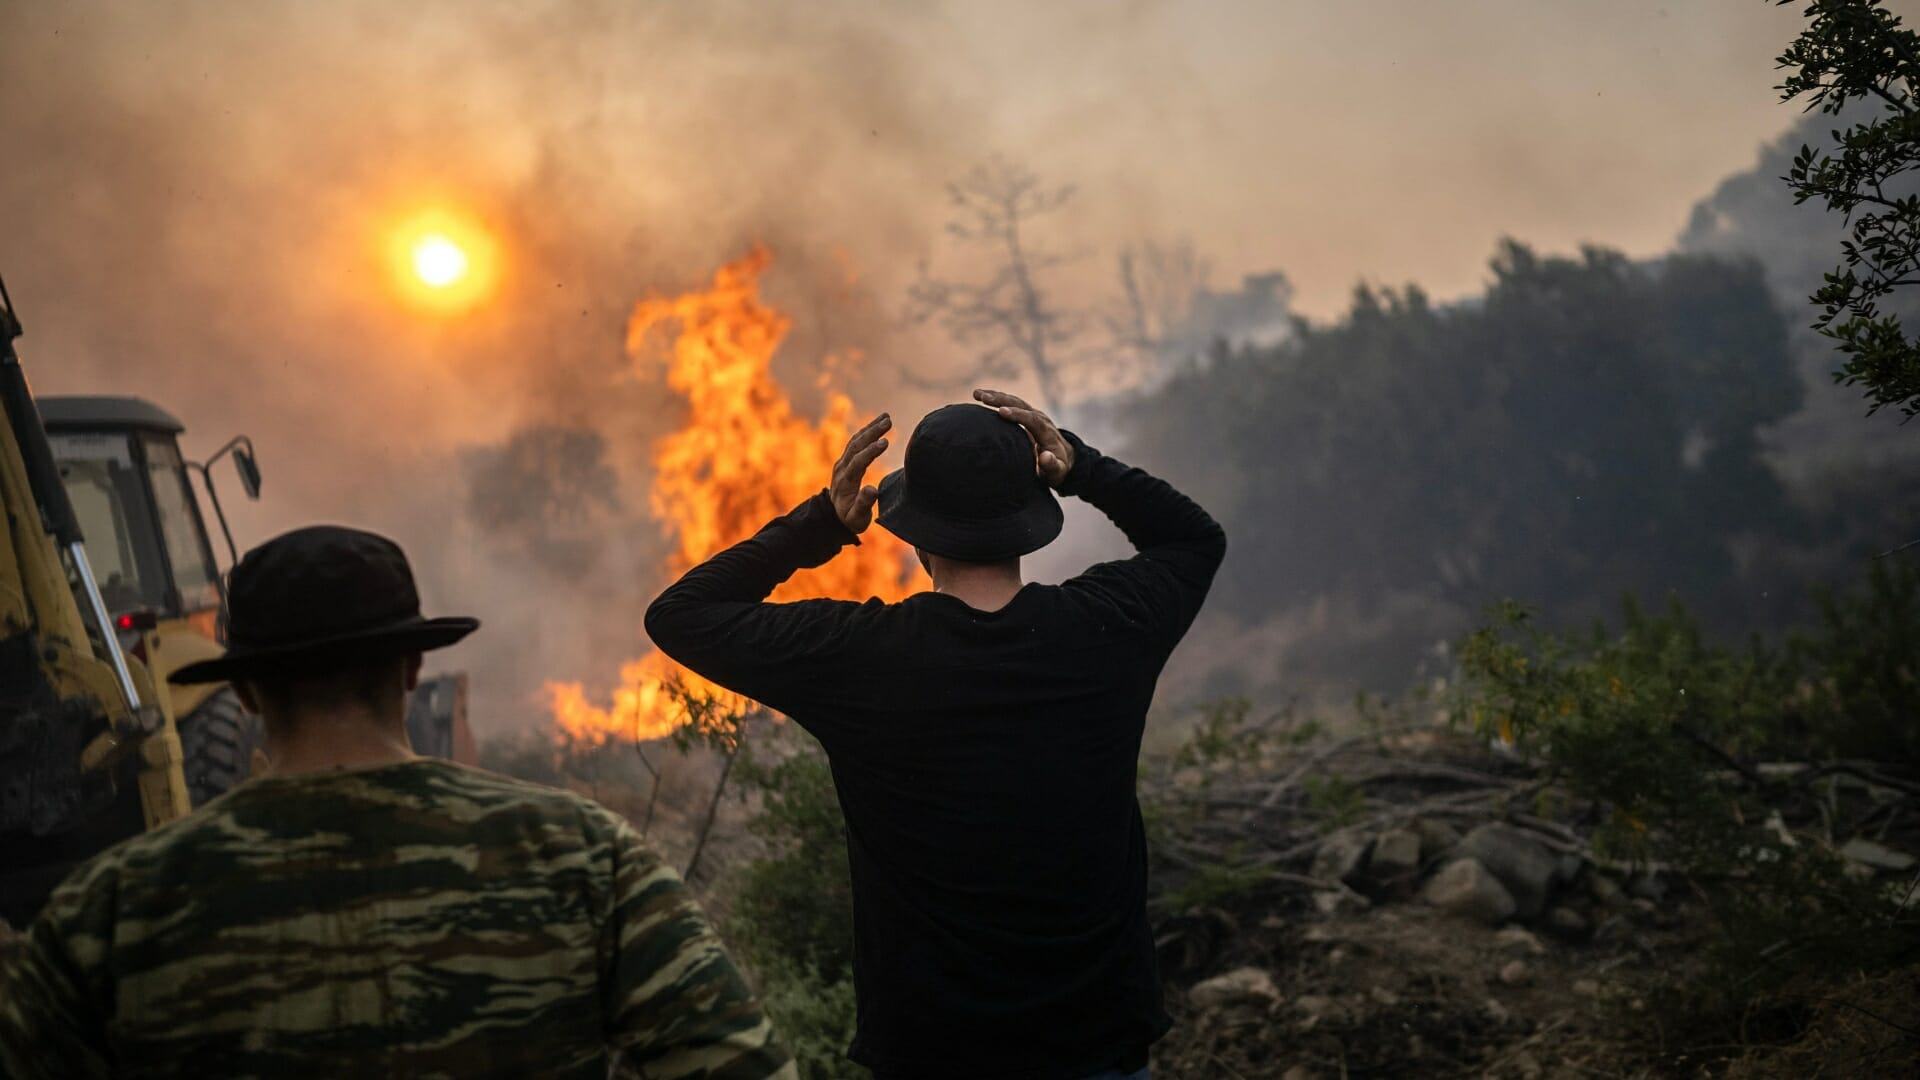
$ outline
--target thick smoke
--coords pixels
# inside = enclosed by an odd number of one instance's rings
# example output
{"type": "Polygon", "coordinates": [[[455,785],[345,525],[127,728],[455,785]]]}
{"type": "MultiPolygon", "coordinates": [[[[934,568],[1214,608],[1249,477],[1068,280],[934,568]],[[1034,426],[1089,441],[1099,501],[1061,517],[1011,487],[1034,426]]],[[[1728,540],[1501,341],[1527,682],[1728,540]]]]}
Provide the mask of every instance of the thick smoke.
{"type": "MultiPolygon", "coordinates": [[[[488,628],[442,661],[473,672],[483,730],[526,724],[545,677],[600,683],[644,646],[638,623],[664,548],[646,500],[651,442],[678,423],[679,401],[622,354],[623,321],[638,295],[688,290],[758,240],[777,252],[767,290],[796,321],[778,372],[804,411],[815,404],[818,363],[830,352],[871,358],[840,376],[861,406],[910,417],[936,397],[896,375],[965,365],[947,343],[902,329],[899,303],[916,263],[937,255],[943,183],[998,151],[1082,192],[1048,241],[1077,260],[1059,298],[1093,311],[1113,295],[1112,258],[1129,245],[1189,233],[1215,281],[1159,358],[1183,363],[1218,335],[1264,345],[1288,334],[1293,308],[1328,320],[1356,278],[1418,279],[1442,299],[1471,295],[1493,238],[1510,231],[1553,251],[1590,239],[1652,254],[1679,210],[1785,117],[1771,100],[1769,58],[1797,27],[1797,12],[1627,0],[1575,13],[1403,4],[1292,6],[1249,2],[1022,4],[478,2],[0,5],[0,264],[30,330],[22,346],[40,391],[141,394],[186,420],[188,454],[205,453],[236,430],[254,435],[268,479],[262,503],[228,499],[242,544],[313,519],[353,522],[395,534],[415,555],[431,607],[480,615],[488,628]],[[406,304],[380,254],[388,229],[431,204],[465,210],[498,235],[504,274],[492,303],[454,320],[406,304]],[[1280,266],[1299,291],[1247,274],[1280,266]]],[[[1419,618],[1347,612],[1338,603],[1272,624],[1304,649],[1332,623],[1428,630],[1419,618]]],[[[1057,577],[1119,546],[1092,514],[1076,514],[1076,545],[1038,560],[1040,577],[1057,577]]],[[[1076,419],[1110,448],[1128,438],[1091,409],[1076,419]]],[[[1736,220],[1747,197],[1729,187],[1715,205],[1736,220]]],[[[1142,463],[1203,474],[1207,461],[1142,463]]]]}
{"type": "MultiPolygon", "coordinates": [[[[1875,118],[1875,106],[1857,104],[1838,116],[1817,112],[1807,114],[1786,133],[1762,147],[1753,166],[1728,177],[1694,207],[1676,244],[1679,251],[1751,257],[1759,261],[1784,310],[1793,313],[1795,353],[1807,390],[1806,406],[1770,434],[1775,463],[1810,499],[1829,497],[1837,475],[1871,465],[1912,470],[1920,466],[1920,440],[1901,437],[1899,416],[1893,411],[1867,419],[1859,388],[1836,385],[1830,374],[1840,362],[1832,340],[1813,332],[1809,326],[1817,312],[1807,298],[1839,264],[1847,223],[1816,200],[1798,205],[1783,179],[1802,146],[1831,147],[1834,132],[1875,118]]],[[[1913,298],[1896,294],[1889,304],[1912,326],[1920,311],[1913,298]]]]}
{"type": "Polygon", "coordinates": [[[645,291],[692,288],[755,240],[771,244],[779,260],[768,290],[797,319],[783,373],[805,409],[824,352],[883,352],[896,341],[887,267],[911,266],[941,182],[982,149],[968,114],[911,77],[916,48],[884,8],[849,12],[811,5],[781,13],[759,5],[473,4],[336,5],[11,5],[0,22],[1,267],[30,332],[21,345],[39,392],[127,393],[154,399],[184,419],[188,454],[206,452],[237,430],[253,435],[267,479],[261,503],[233,508],[242,545],[316,518],[360,524],[396,535],[414,556],[431,607],[480,615],[488,628],[443,661],[473,671],[482,727],[525,721],[542,677],[603,679],[641,647],[638,612],[660,566],[658,529],[645,512],[649,444],[676,422],[677,400],[623,357],[624,316],[645,291]],[[484,221],[501,242],[503,278],[493,302],[455,319],[409,307],[381,257],[386,232],[419,206],[452,205],[484,221]]]}

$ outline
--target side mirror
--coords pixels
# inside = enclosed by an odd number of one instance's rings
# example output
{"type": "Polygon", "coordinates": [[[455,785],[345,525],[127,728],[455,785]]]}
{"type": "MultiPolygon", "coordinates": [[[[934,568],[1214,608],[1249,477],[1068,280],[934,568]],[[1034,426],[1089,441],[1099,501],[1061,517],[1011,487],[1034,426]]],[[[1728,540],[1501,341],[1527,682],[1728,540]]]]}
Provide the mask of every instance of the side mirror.
{"type": "Polygon", "coordinates": [[[232,562],[237,563],[238,555],[231,532],[211,476],[211,467],[222,457],[231,453],[244,490],[251,499],[257,500],[260,494],[261,478],[251,441],[246,435],[237,435],[202,463],[188,463],[188,468],[199,473],[209,501],[214,511],[227,545],[232,562]]]}
{"type": "Polygon", "coordinates": [[[261,475],[250,445],[235,447],[233,454],[237,470],[244,490],[250,499],[259,500],[261,488],[261,475]]]}

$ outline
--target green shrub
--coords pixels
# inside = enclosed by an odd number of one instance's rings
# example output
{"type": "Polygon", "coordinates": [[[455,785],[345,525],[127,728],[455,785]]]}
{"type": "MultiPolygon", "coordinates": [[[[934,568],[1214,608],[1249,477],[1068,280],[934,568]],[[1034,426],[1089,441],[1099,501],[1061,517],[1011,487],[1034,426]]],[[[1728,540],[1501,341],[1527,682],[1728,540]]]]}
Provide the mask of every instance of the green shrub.
{"type": "Polygon", "coordinates": [[[1202,864],[1185,874],[1175,876],[1177,883],[1171,888],[1158,891],[1149,901],[1154,908],[1165,913],[1180,913],[1201,908],[1227,906],[1256,894],[1274,878],[1273,868],[1250,862],[1244,849],[1229,851],[1222,861],[1202,864]]]}
{"type": "Polygon", "coordinates": [[[1596,839],[1604,852],[1625,857],[1650,857],[1652,837],[1660,836],[1668,856],[1678,847],[1689,862],[1724,850],[1730,807],[1723,786],[1704,782],[1705,775],[1738,755],[1784,752],[1780,709],[1791,698],[1795,680],[1779,658],[1756,642],[1739,651],[1707,644],[1694,620],[1678,605],[1661,614],[1648,614],[1629,603],[1623,630],[1615,636],[1599,628],[1581,638],[1540,630],[1518,604],[1499,607],[1491,624],[1469,636],[1461,650],[1462,694],[1455,711],[1481,731],[1538,756],[1580,796],[1600,801],[1610,812],[1596,839]]]}
{"type": "Polygon", "coordinates": [[[772,853],[742,869],[733,894],[733,909],[740,926],[739,938],[755,957],[801,966],[832,980],[850,978],[852,967],[852,897],[844,821],[828,764],[821,753],[808,750],[769,766],[748,759],[736,767],[741,785],[762,795],[761,805],[751,824],[752,831],[769,845],[772,853]]]}
{"type": "Polygon", "coordinates": [[[1736,649],[1712,644],[1684,608],[1649,615],[1630,605],[1621,631],[1572,636],[1542,632],[1517,605],[1506,605],[1463,645],[1453,715],[1539,759],[1571,798],[1595,803],[1604,817],[1594,840],[1600,855],[1659,862],[1683,877],[1711,914],[1715,928],[1708,973],[1688,990],[1687,1009],[1701,1017],[1733,1016],[1757,995],[1811,973],[1871,970],[1913,959],[1920,951],[1920,924],[1884,887],[1849,873],[1832,849],[1879,808],[1847,804],[1839,786],[1840,751],[1886,762],[1911,752],[1916,701],[1912,669],[1917,584],[1913,567],[1880,567],[1863,593],[1830,598],[1822,627],[1778,649],[1756,640],[1736,649]],[[1789,767],[1763,770],[1766,761],[1789,767]]]}
{"type": "Polygon", "coordinates": [[[1323,832],[1332,832],[1357,822],[1366,811],[1365,793],[1358,784],[1338,774],[1315,774],[1305,777],[1303,784],[1307,797],[1307,806],[1322,816],[1317,827],[1323,832]]]}
{"type": "Polygon", "coordinates": [[[763,964],[756,966],[763,1005],[779,1036],[795,1058],[804,1080],[866,1080],[870,1071],[846,1058],[845,1051],[853,1036],[856,1022],[856,1001],[851,978],[825,978],[812,969],[794,965],[774,957],[763,957],[763,964]]]}
{"type": "Polygon", "coordinates": [[[1248,723],[1252,705],[1246,698],[1230,697],[1205,704],[1186,738],[1173,752],[1172,761],[1175,767],[1210,766],[1222,762],[1244,761],[1249,757],[1257,757],[1266,743],[1266,732],[1248,723]]]}
{"type": "Polygon", "coordinates": [[[852,899],[845,827],[828,763],[811,741],[804,750],[769,766],[744,755],[734,771],[743,789],[757,792],[762,800],[750,828],[769,845],[770,853],[741,869],[732,881],[731,909],[726,928],[755,975],[769,1016],[808,1080],[835,1080],[869,1075],[843,1055],[854,1034],[856,1013],[852,976],[852,899]]]}
{"type": "Polygon", "coordinates": [[[1800,664],[1810,673],[1810,708],[1817,730],[1833,754],[1920,767],[1920,565],[1911,559],[1883,558],[1874,561],[1866,587],[1858,592],[1820,594],[1821,625],[1818,632],[1795,639],[1792,647],[1800,664]]]}

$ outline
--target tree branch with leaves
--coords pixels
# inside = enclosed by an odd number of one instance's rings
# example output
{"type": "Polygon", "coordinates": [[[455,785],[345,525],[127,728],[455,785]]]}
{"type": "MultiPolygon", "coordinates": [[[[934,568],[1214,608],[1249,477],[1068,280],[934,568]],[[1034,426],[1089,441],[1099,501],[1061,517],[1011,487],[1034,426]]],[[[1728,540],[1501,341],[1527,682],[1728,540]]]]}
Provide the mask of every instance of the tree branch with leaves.
{"type": "Polygon", "coordinates": [[[1790,73],[1777,88],[1786,102],[1804,98],[1808,108],[1835,115],[1855,101],[1879,105],[1875,118],[1833,132],[1832,150],[1802,146],[1784,178],[1799,204],[1816,199],[1845,216],[1850,229],[1842,247],[1842,262],[1809,299],[1822,310],[1813,327],[1835,341],[1843,359],[1835,381],[1864,389],[1872,412],[1892,406],[1910,418],[1920,411],[1920,344],[1907,334],[1898,315],[1881,308],[1895,290],[1920,282],[1920,197],[1906,176],[1920,166],[1920,37],[1875,0],[1814,0],[1806,5],[1807,27],[1777,60],[1790,73]]]}

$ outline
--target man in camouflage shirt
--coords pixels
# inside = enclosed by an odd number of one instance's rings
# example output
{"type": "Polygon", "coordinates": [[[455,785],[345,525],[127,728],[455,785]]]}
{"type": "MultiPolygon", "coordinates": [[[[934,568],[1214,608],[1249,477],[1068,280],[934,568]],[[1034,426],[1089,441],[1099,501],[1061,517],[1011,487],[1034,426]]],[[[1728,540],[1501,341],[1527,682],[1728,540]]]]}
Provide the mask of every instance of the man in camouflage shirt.
{"type": "Polygon", "coordinates": [[[423,619],[406,559],[392,542],[359,531],[325,526],[288,533],[249,554],[230,575],[231,644],[226,657],[181,670],[176,681],[231,679],[267,723],[269,771],[185,818],[114,847],[57,889],[12,961],[0,993],[0,1073],[9,1076],[131,1075],[414,1076],[608,1076],[735,1078],[795,1077],[794,1068],[686,887],[617,815],[582,797],[411,754],[404,731],[404,697],[419,675],[421,651],[451,644],[478,626],[473,619],[423,619]]]}

